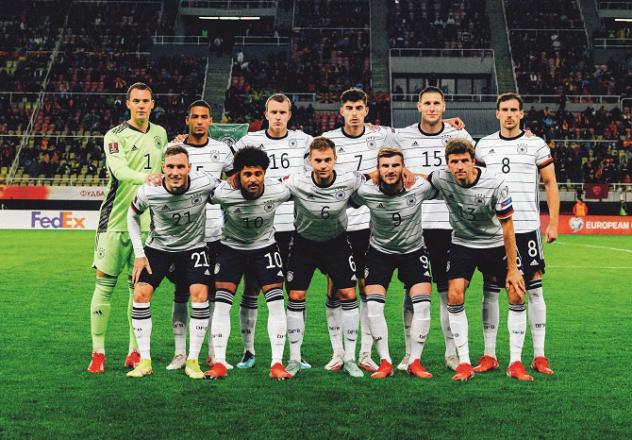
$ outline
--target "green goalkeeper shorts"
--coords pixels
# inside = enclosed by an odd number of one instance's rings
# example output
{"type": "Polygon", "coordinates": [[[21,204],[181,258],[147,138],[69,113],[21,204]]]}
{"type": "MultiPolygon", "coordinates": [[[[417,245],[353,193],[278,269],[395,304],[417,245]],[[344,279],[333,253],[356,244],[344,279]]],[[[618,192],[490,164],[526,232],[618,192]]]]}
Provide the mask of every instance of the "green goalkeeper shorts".
{"type": "MultiPolygon", "coordinates": [[[[96,233],[93,261],[92,267],[110,276],[117,277],[127,268],[128,275],[131,275],[134,264],[134,256],[133,247],[128,232],[110,231],[106,232],[100,232],[96,233]]],[[[142,237],[144,243],[147,234],[143,232],[142,237]]]]}

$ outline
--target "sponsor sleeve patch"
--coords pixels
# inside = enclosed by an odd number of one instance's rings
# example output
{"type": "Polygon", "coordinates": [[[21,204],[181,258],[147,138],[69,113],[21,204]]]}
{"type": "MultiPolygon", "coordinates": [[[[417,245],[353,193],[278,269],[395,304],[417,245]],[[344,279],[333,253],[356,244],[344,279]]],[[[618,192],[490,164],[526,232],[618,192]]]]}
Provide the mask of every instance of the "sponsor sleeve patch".
{"type": "Polygon", "coordinates": [[[117,142],[112,142],[108,144],[108,149],[110,154],[120,153],[119,152],[119,146],[117,142]]]}

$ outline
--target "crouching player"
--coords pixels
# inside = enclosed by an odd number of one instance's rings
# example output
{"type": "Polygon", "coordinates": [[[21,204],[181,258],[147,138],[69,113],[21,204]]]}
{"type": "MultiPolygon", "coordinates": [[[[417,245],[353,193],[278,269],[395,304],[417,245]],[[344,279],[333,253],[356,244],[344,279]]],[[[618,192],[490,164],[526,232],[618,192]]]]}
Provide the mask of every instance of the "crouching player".
{"type": "Polygon", "coordinates": [[[150,302],[154,292],[169,271],[174,270],[188,287],[192,300],[190,323],[190,347],[185,366],[185,373],[193,379],[203,379],[204,375],[198,364],[198,356],[206,334],[209,317],[208,284],[210,273],[204,238],[206,215],[206,205],[212,192],[220,181],[203,173],[192,172],[187,151],[181,145],[166,149],[163,167],[164,178],[161,186],[155,187],[145,184],[140,188],[129,209],[127,222],[130,238],[134,249],[135,259],[132,280],[135,284],[132,314],[132,325],[138,342],[141,359],[139,363],[127,376],[137,378],[152,374],[150,343],[152,328],[150,302]],[[144,248],[142,244],[140,225],[140,215],[148,208],[152,215],[152,227],[144,248]]]}
{"type": "Polygon", "coordinates": [[[469,355],[468,332],[468,323],[464,307],[464,295],[476,267],[483,273],[484,278],[506,287],[509,300],[509,311],[508,320],[510,351],[510,364],[506,374],[519,380],[534,380],[527,373],[521,361],[521,357],[526,327],[526,316],[524,300],[525,284],[517,263],[517,251],[512,219],[513,209],[508,187],[502,178],[486,170],[474,166],[474,148],[469,140],[453,139],[446,144],[445,153],[448,169],[437,170],[428,175],[428,180],[446,202],[450,215],[450,222],[453,229],[448,265],[448,305],[449,321],[456,345],[460,363],[452,380],[468,381],[474,374],[469,355]]]}
{"type": "Polygon", "coordinates": [[[274,221],[276,208],[290,199],[290,192],[279,180],[264,179],[270,162],[265,152],[257,147],[244,147],[235,154],[233,166],[236,185],[226,181],[220,184],[212,197],[212,203],[221,205],[224,215],[223,235],[217,256],[215,270],[215,307],[212,319],[211,330],[215,361],[211,369],[205,372],[206,378],[219,379],[227,375],[226,351],[230,330],[230,311],[238,283],[246,271],[263,290],[269,312],[268,329],[272,353],[270,377],[281,380],[292,378],[282,365],[287,326],[282,287],[284,278],[281,256],[274,235],[274,221]]]}
{"type": "Polygon", "coordinates": [[[369,206],[370,214],[370,239],[366,259],[365,278],[369,325],[381,360],[379,368],[370,376],[374,378],[385,378],[394,374],[388,346],[388,329],[384,314],[385,297],[394,270],[398,268],[398,276],[405,286],[412,300],[414,312],[410,330],[411,340],[411,350],[407,369],[410,374],[420,378],[429,378],[433,376],[421,365],[420,359],[430,326],[430,297],[432,288],[428,257],[422,233],[420,204],[424,201],[436,196],[437,192],[425,179],[418,177],[412,187],[405,189],[403,176],[404,166],[403,154],[399,148],[384,147],[379,150],[377,157],[378,184],[368,181],[360,187],[351,200],[352,204],[369,206]]]}

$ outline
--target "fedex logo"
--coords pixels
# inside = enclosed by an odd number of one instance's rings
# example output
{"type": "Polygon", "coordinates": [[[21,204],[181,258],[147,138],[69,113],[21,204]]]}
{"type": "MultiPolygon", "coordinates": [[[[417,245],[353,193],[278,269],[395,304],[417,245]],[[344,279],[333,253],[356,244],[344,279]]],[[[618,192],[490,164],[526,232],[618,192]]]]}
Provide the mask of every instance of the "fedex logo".
{"type": "Polygon", "coordinates": [[[41,211],[33,211],[31,215],[31,228],[36,228],[38,227],[46,229],[50,228],[57,229],[85,229],[85,217],[74,217],[72,211],[60,211],[58,216],[51,217],[43,215],[41,211]]]}

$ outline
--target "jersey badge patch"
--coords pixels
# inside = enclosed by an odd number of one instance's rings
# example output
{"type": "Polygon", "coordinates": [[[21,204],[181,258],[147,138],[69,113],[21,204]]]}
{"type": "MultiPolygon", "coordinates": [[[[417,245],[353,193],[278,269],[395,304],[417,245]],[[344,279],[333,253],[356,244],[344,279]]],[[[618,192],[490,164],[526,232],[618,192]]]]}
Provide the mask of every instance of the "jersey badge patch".
{"type": "Polygon", "coordinates": [[[478,205],[482,205],[485,203],[485,199],[484,195],[480,194],[479,194],[475,196],[475,203],[478,205]]]}
{"type": "Polygon", "coordinates": [[[410,208],[416,204],[416,197],[413,195],[407,199],[407,203],[410,208]]]}
{"type": "Polygon", "coordinates": [[[108,149],[110,154],[114,154],[119,153],[119,146],[117,142],[113,142],[108,144],[108,149]]]}
{"type": "Polygon", "coordinates": [[[375,149],[377,145],[376,141],[372,138],[369,138],[367,141],[367,147],[371,149],[375,149]]]}
{"type": "Polygon", "coordinates": [[[271,212],[274,208],[274,203],[270,201],[269,201],[264,204],[264,211],[267,212],[271,212]]]}
{"type": "Polygon", "coordinates": [[[162,142],[160,137],[158,136],[154,136],[155,146],[158,149],[162,149],[162,142]]]}
{"type": "Polygon", "coordinates": [[[338,200],[343,200],[344,198],[344,191],[339,191],[335,193],[335,198],[338,200]]]}
{"type": "Polygon", "coordinates": [[[517,147],[517,152],[520,154],[526,154],[527,152],[527,148],[526,144],[519,144],[517,147]]]}

